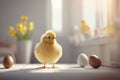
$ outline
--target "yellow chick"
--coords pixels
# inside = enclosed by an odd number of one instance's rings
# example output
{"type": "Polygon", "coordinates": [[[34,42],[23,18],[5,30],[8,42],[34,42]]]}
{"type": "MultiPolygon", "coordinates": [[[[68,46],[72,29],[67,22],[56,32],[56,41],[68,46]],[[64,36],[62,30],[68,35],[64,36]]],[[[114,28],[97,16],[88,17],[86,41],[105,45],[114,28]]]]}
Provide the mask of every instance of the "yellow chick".
{"type": "Polygon", "coordinates": [[[88,21],[82,20],[81,23],[81,28],[80,28],[82,33],[84,33],[82,34],[89,33],[92,37],[94,34],[94,32],[90,26],[87,22],[88,21]]]}
{"type": "Polygon", "coordinates": [[[36,44],[34,52],[35,53],[35,57],[38,58],[36,59],[45,65],[41,68],[46,68],[46,64],[48,63],[53,64],[52,67],[53,68],[55,68],[54,64],[62,57],[62,47],[57,43],[56,39],[56,35],[54,31],[50,30],[46,31],[41,37],[41,38],[40,42],[36,44]]]}

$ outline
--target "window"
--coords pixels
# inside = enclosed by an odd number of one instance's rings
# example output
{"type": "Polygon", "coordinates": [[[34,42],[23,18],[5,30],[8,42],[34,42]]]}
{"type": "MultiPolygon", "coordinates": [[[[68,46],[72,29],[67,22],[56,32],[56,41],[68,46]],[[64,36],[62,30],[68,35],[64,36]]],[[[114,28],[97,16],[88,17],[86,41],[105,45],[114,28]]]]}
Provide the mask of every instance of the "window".
{"type": "Polygon", "coordinates": [[[83,0],[83,18],[87,20],[85,21],[89,21],[88,22],[92,27],[94,29],[99,28],[103,28],[107,26],[107,0],[83,0]]]}
{"type": "Polygon", "coordinates": [[[62,30],[62,0],[51,0],[51,25],[53,30],[57,32],[61,32],[62,30]]]}
{"type": "Polygon", "coordinates": [[[83,17],[87,22],[88,20],[88,22],[91,26],[94,30],[96,25],[96,24],[95,20],[96,22],[96,0],[83,0],[83,17]]]}

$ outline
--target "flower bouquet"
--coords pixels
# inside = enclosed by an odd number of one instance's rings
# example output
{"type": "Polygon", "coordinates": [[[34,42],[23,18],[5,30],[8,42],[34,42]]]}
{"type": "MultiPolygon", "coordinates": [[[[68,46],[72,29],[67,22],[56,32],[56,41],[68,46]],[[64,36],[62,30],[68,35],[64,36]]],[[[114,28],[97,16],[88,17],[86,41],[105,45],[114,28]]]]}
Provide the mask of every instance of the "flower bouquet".
{"type": "Polygon", "coordinates": [[[34,27],[34,23],[33,22],[29,22],[28,24],[28,17],[26,16],[21,16],[21,22],[16,25],[16,29],[12,26],[9,27],[8,33],[15,39],[19,41],[22,40],[30,40],[32,36],[34,27]]]}
{"type": "Polygon", "coordinates": [[[16,60],[17,63],[30,63],[32,48],[32,40],[31,40],[34,28],[34,26],[33,22],[28,22],[28,17],[26,16],[21,16],[21,22],[16,25],[16,28],[15,28],[12,26],[10,26],[8,32],[12,37],[18,41],[17,43],[17,47],[16,60]]]}

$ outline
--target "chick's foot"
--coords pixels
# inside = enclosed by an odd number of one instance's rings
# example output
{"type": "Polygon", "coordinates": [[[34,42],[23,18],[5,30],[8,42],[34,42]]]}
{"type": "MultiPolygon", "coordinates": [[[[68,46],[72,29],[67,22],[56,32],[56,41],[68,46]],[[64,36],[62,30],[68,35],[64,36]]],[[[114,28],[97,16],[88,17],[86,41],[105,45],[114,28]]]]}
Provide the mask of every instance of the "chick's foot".
{"type": "Polygon", "coordinates": [[[45,69],[46,68],[46,64],[44,64],[41,68],[45,69]]]}
{"type": "Polygon", "coordinates": [[[55,65],[54,63],[52,66],[53,70],[55,68],[59,68],[55,66],[55,65]]]}

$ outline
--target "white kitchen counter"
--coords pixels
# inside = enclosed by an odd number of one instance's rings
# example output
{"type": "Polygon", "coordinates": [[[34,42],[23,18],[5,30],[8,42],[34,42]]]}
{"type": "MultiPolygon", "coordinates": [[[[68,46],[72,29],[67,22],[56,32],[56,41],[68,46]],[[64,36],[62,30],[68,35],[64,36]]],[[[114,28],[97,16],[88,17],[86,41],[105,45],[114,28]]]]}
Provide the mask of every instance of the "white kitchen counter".
{"type": "Polygon", "coordinates": [[[114,68],[101,67],[98,69],[93,69],[92,67],[88,66],[84,68],[79,68],[79,66],[75,64],[57,64],[56,66],[60,68],[52,69],[35,69],[43,65],[39,64],[15,64],[12,68],[8,69],[4,69],[1,63],[0,66],[0,80],[120,80],[120,69],[114,68]]]}

